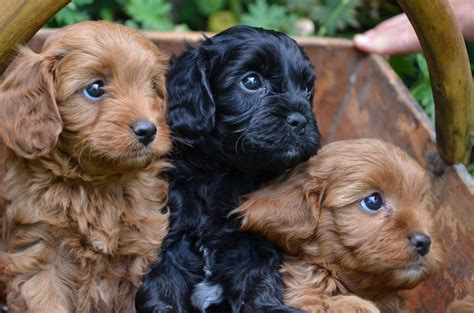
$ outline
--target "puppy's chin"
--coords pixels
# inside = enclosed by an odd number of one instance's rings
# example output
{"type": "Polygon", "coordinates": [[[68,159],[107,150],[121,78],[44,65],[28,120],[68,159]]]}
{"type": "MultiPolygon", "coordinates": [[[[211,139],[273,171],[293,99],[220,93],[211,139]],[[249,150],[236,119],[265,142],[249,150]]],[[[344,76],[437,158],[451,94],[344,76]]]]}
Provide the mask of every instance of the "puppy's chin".
{"type": "Polygon", "coordinates": [[[253,173],[258,172],[260,173],[277,174],[295,166],[298,164],[307,160],[312,156],[317,153],[317,146],[312,150],[303,150],[295,148],[291,148],[271,151],[249,152],[239,154],[235,159],[237,168],[244,172],[253,173]]]}
{"type": "MultiPolygon", "coordinates": [[[[258,129],[254,126],[251,126],[242,140],[243,143],[241,147],[236,143],[231,146],[237,146],[238,150],[236,154],[239,161],[244,167],[252,165],[252,171],[256,171],[279,173],[309,159],[316,154],[320,147],[320,137],[319,132],[315,125],[311,121],[303,134],[296,134],[289,129],[285,123],[278,128],[273,128],[262,126],[263,130],[258,129]]],[[[278,120],[274,122],[277,124],[278,120]]]]}
{"type": "Polygon", "coordinates": [[[97,159],[80,159],[80,165],[84,171],[91,175],[105,176],[125,174],[129,172],[137,171],[145,168],[152,162],[153,158],[149,156],[143,156],[141,157],[135,157],[115,159],[95,158],[97,159]]]}
{"type": "Polygon", "coordinates": [[[60,149],[72,157],[81,169],[89,175],[98,176],[106,176],[126,174],[130,172],[134,172],[145,168],[156,158],[161,156],[166,152],[158,151],[152,147],[147,147],[123,150],[122,149],[98,151],[97,148],[93,149],[87,145],[78,146],[74,149],[63,145],[60,149]]]}
{"type": "Polygon", "coordinates": [[[411,289],[415,287],[423,281],[429,276],[429,272],[427,268],[421,265],[412,265],[407,267],[393,270],[389,279],[384,282],[390,287],[397,290],[411,289]]]}

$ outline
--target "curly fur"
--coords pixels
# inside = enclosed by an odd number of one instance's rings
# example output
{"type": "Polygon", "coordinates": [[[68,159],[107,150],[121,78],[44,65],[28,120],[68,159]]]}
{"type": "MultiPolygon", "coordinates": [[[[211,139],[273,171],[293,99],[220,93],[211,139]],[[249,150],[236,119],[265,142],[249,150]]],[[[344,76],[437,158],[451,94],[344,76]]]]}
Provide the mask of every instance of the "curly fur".
{"type": "Polygon", "coordinates": [[[170,186],[169,205],[171,213],[170,230],[165,241],[161,260],[154,265],[137,294],[136,303],[138,312],[191,312],[195,311],[218,312],[291,312],[296,310],[283,305],[283,286],[279,272],[281,257],[277,248],[260,236],[240,231],[238,218],[228,217],[230,211],[236,207],[240,196],[257,189],[262,183],[315,154],[319,146],[319,134],[312,111],[314,76],[311,64],[299,46],[285,34],[244,26],[235,26],[211,38],[205,38],[197,48],[190,48],[175,60],[168,73],[169,112],[168,121],[177,139],[172,158],[174,168],[169,172],[170,186]],[[252,92],[242,86],[242,80],[249,72],[261,78],[261,88],[252,92]],[[306,122],[305,128],[294,127],[289,123],[295,114],[306,122]]]}
{"type": "Polygon", "coordinates": [[[134,297],[143,275],[156,258],[156,253],[167,231],[168,213],[162,211],[167,195],[168,183],[155,175],[168,165],[161,158],[171,147],[166,119],[165,58],[153,44],[136,32],[120,25],[104,22],[83,22],[65,28],[49,37],[39,55],[23,47],[13,65],[12,69],[0,86],[0,133],[8,148],[4,191],[8,204],[5,217],[8,228],[8,248],[2,259],[6,264],[4,274],[7,279],[7,300],[10,312],[50,313],[55,312],[134,312],[134,297]],[[129,127],[135,120],[150,120],[157,126],[156,140],[146,146],[140,143],[129,127]],[[97,101],[91,101],[82,94],[82,89],[97,79],[103,80],[106,96],[97,101]]]}
{"type": "Polygon", "coordinates": [[[439,266],[443,253],[439,236],[431,215],[434,204],[427,175],[418,164],[397,147],[374,139],[359,139],[332,143],[322,148],[317,156],[298,166],[290,173],[249,196],[236,211],[243,216],[242,229],[263,235],[279,245],[287,254],[281,273],[286,286],[285,303],[312,312],[407,312],[399,290],[414,288],[439,266]],[[414,232],[427,234],[431,239],[430,252],[423,256],[417,253],[409,238],[414,232]],[[379,192],[384,200],[383,208],[374,212],[363,211],[360,201],[375,192],[379,192]]]}

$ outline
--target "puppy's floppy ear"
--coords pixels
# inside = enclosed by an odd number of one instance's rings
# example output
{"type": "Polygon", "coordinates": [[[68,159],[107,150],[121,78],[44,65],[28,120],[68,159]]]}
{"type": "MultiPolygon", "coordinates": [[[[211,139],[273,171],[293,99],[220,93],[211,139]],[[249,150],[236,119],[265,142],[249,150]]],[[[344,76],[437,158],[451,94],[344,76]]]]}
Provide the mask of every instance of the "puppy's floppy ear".
{"type": "Polygon", "coordinates": [[[12,65],[12,69],[0,86],[0,133],[6,145],[18,155],[28,159],[32,159],[49,153],[55,145],[62,130],[62,121],[56,104],[52,70],[55,60],[40,54],[36,54],[27,48],[23,48],[12,65]]]}
{"type": "Polygon", "coordinates": [[[243,202],[239,208],[234,211],[242,216],[242,229],[257,232],[274,242],[284,249],[285,252],[292,254],[298,254],[303,244],[314,235],[319,219],[320,200],[324,189],[322,180],[308,175],[307,169],[311,161],[301,164],[293,170],[288,177],[282,177],[277,180],[266,187],[252,194],[243,202]]]}
{"type": "MultiPolygon", "coordinates": [[[[209,52],[205,51],[203,47],[198,47],[185,53],[175,60],[167,75],[168,81],[168,122],[172,130],[176,132],[178,136],[191,141],[199,139],[201,136],[211,132],[214,127],[215,119],[215,105],[209,81],[209,52]]],[[[206,43],[211,41],[207,38],[206,43]]]]}

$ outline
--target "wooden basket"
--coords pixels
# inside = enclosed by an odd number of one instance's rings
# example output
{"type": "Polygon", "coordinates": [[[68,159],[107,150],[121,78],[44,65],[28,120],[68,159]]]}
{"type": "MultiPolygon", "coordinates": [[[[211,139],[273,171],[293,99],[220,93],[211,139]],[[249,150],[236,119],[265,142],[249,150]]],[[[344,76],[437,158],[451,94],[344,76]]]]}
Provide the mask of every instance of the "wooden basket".
{"type": "MultiPolygon", "coordinates": [[[[413,157],[430,172],[433,185],[433,191],[440,204],[433,213],[439,225],[447,251],[447,263],[444,269],[413,290],[406,292],[412,312],[441,313],[446,312],[447,307],[454,299],[461,299],[470,294],[474,297],[474,179],[467,172],[462,164],[450,165],[445,162],[438,152],[434,127],[401,81],[382,57],[374,55],[368,55],[357,52],[350,41],[334,39],[312,39],[297,39],[314,64],[317,78],[314,108],[321,130],[324,143],[342,139],[366,137],[379,138],[398,145],[413,157]]],[[[464,116],[464,120],[455,127],[472,127],[473,121],[472,84],[466,94],[461,95],[468,102],[459,104],[459,96],[453,105],[446,96],[435,95],[437,114],[445,114],[451,110],[464,116]]],[[[150,38],[159,48],[172,54],[180,53],[184,46],[184,38],[190,43],[196,43],[201,35],[197,33],[169,33],[145,32],[146,36],[150,38]]],[[[446,160],[453,162],[464,161],[469,153],[469,130],[466,137],[454,139],[457,146],[466,146],[451,155],[442,151],[453,150],[449,139],[444,141],[439,150],[446,160]]],[[[433,84],[447,82],[439,63],[433,64],[439,56],[431,52],[431,56],[427,54],[433,84]]],[[[428,7],[426,1],[398,1],[414,23],[410,12],[419,17],[416,5],[428,7]]],[[[29,43],[34,50],[39,50],[45,39],[53,30],[41,30],[29,43]]],[[[440,120],[441,133],[453,126],[452,121],[440,120]]],[[[441,5],[441,9],[446,9],[447,1],[430,0],[429,6],[441,5]]],[[[425,39],[421,38],[424,49],[430,49],[430,44],[422,41],[431,41],[429,34],[425,39]]],[[[466,76],[464,71],[460,78],[472,83],[470,73],[466,76]]],[[[0,163],[4,157],[4,146],[0,143],[0,163]]],[[[423,32],[423,26],[415,26],[418,32],[423,32]]],[[[453,19],[448,7],[447,14],[453,24],[453,19]]],[[[454,31],[460,32],[454,23],[454,31]]]]}

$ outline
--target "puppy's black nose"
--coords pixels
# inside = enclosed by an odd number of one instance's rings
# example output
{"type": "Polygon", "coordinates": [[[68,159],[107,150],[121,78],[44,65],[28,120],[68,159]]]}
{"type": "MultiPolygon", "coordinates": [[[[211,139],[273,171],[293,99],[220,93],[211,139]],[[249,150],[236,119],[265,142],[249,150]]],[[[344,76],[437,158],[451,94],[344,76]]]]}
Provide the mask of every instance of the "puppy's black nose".
{"type": "Polygon", "coordinates": [[[154,140],[156,133],[157,130],[155,124],[149,121],[144,120],[140,120],[133,123],[132,123],[131,127],[133,131],[137,137],[139,142],[144,143],[142,144],[147,145],[154,140]]]}
{"type": "Polygon", "coordinates": [[[293,112],[288,115],[286,120],[289,125],[298,133],[302,132],[306,126],[307,122],[307,120],[305,116],[297,112],[293,112]]]}
{"type": "Polygon", "coordinates": [[[410,241],[417,253],[422,256],[426,255],[429,252],[430,248],[431,241],[430,237],[423,233],[415,232],[410,235],[410,241]]]}

